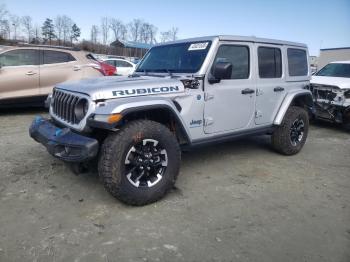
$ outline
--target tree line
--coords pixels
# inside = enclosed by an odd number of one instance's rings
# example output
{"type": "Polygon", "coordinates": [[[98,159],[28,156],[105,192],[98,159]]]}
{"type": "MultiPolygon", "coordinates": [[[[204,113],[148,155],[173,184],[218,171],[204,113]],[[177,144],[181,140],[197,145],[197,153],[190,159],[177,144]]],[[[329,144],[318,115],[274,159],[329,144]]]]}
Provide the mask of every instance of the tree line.
{"type": "MultiPolygon", "coordinates": [[[[78,42],[81,35],[81,30],[71,17],[65,15],[58,15],[54,18],[48,18],[40,25],[34,22],[31,16],[26,16],[20,17],[9,12],[4,4],[0,4],[0,39],[11,40],[18,40],[30,43],[39,44],[37,43],[61,45],[72,45],[78,42]]],[[[93,25],[90,29],[90,39],[83,39],[82,42],[89,42],[94,45],[105,46],[118,39],[138,42],[150,44],[175,40],[177,39],[178,32],[178,28],[173,27],[167,31],[162,31],[158,33],[158,28],[154,25],[142,19],[134,19],[127,23],[125,23],[119,19],[110,17],[102,17],[99,25],[93,25]]]]}

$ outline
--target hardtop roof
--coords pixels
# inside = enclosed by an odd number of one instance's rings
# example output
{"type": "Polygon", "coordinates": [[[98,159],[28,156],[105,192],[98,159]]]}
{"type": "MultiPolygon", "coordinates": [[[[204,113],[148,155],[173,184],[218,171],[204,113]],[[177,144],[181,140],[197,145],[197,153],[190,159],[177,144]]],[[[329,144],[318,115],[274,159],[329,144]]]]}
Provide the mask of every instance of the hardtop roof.
{"type": "Polygon", "coordinates": [[[306,44],[288,41],[279,40],[263,38],[259,38],[254,36],[246,36],[226,35],[218,35],[214,36],[208,36],[192,38],[178,40],[159,44],[157,45],[165,45],[172,44],[189,42],[206,41],[213,41],[214,39],[218,39],[222,41],[235,41],[246,42],[263,43],[267,44],[286,45],[307,48],[306,44]]]}

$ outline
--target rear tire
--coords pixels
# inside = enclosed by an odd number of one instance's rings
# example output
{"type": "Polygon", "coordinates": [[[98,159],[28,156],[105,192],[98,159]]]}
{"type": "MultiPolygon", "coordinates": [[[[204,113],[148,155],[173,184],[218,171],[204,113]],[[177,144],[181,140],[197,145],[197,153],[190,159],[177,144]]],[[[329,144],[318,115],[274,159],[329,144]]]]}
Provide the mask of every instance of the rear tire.
{"type": "Polygon", "coordinates": [[[137,120],[127,124],[117,133],[110,134],[105,140],[102,146],[98,167],[100,176],[107,191],[115,197],[126,204],[139,206],[152,203],[162,198],[174,185],[179,172],[181,156],[180,147],[175,137],[168,128],[157,122],[146,120],[137,120]]]}
{"type": "Polygon", "coordinates": [[[281,125],[277,127],[273,134],[271,138],[273,148],[278,152],[285,155],[292,155],[296,154],[301,150],[304,145],[307,138],[309,126],[309,121],[308,114],[302,107],[291,106],[287,111],[285,115],[281,125]]]}

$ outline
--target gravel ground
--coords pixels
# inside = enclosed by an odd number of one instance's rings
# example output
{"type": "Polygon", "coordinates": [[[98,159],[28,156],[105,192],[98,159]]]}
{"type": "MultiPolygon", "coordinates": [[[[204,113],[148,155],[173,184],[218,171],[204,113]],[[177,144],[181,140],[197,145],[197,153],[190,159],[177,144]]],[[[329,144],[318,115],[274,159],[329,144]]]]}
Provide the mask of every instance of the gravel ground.
{"type": "Polygon", "coordinates": [[[337,261],[350,262],[350,134],[328,124],[320,124],[311,127],[309,138],[302,152],[295,156],[287,157],[277,154],[270,149],[268,137],[251,138],[209,147],[183,154],[181,174],[173,191],[161,201],[144,207],[131,207],[122,204],[106,193],[95,172],[75,176],[66,165],[50,156],[43,147],[28,137],[28,127],[35,114],[47,115],[44,110],[23,110],[0,112],[0,261],[217,261],[294,261],[337,261]]]}

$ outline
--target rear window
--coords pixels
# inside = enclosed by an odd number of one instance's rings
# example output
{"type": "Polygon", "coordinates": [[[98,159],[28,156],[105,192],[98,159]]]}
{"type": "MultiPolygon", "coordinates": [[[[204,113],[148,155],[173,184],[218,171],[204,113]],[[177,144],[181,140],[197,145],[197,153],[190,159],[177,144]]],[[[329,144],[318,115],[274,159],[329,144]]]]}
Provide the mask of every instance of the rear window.
{"type": "Polygon", "coordinates": [[[308,70],[307,55],[305,50],[290,48],[288,48],[287,51],[288,62],[289,76],[304,76],[308,75],[308,70]]]}
{"type": "Polygon", "coordinates": [[[45,50],[43,52],[43,64],[47,64],[62,63],[74,61],[77,60],[69,53],[57,51],[45,50]]]}
{"type": "Polygon", "coordinates": [[[258,50],[258,56],[259,74],[260,78],[280,78],[282,75],[282,64],[281,51],[279,48],[263,47],[259,47],[258,50]]]}
{"type": "Polygon", "coordinates": [[[131,67],[133,66],[129,63],[125,61],[117,60],[116,61],[116,66],[119,67],[131,67]]]}

